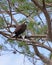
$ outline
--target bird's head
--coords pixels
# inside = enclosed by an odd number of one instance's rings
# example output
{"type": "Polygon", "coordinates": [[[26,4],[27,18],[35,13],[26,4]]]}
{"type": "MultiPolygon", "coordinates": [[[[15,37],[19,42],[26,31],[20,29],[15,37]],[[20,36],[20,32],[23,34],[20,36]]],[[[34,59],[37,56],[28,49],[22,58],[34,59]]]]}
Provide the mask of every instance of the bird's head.
{"type": "Polygon", "coordinates": [[[26,21],[22,23],[25,24],[27,27],[28,22],[26,21]]]}

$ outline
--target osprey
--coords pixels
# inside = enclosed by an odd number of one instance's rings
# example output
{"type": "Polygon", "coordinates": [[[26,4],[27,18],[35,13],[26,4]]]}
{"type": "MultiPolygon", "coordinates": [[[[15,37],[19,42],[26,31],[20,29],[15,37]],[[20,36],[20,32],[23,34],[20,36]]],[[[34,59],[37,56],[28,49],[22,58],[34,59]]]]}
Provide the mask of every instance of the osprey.
{"type": "Polygon", "coordinates": [[[20,25],[17,25],[15,31],[14,30],[15,36],[13,37],[17,37],[16,38],[26,30],[27,26],[25,22],[20,25]]]}

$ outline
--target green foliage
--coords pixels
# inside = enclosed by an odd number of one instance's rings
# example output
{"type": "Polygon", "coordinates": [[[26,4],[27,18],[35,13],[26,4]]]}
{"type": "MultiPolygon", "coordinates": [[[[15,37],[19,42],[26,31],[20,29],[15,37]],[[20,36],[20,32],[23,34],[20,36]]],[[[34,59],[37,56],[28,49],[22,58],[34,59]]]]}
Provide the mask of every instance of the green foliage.
{"type": "Polygon", "coordinates": [[[5,0],[1,0],[0,3],[1,4],[6,4],[7,1],[5,0]]]}
{"type": "Polygon", "coordinates": [[[14,40],[10,39],[6,40],[13,44],[14,42],[14,40]]]}
{"type": "Polygon", "coordinates": [[[26,21],[26,19],[24,17],[23,19],[18,22],[21,23],[22,23],[26,21]]]}
{"type": "Polygon", "coordinates": [[[50,59],[52,59],[52,53],[50,53],[50,59]]]}
{"type": "Polygon", "coordinates": [[[1,16],[0,19],[0,29],[2,29],[5,23],[4,22],[3,18],[1,16]]]}
{"type": "Polygon", "coordinates": [[[26,53],[30,54],[30,51],[28,45],[25,46],[26,53]]]}
{"type": "Polygon", "coordinates": [[[37,34],[45,34],[47,31],[47,25],[43,25],[45,26],[41,25],[41,22],[34,22],[30,21],[28,24],[28,29],[31,30],[31,31],[36,33],[37,34]]]}
{"type": "Polygon", "coordinates": [[[6,0],[2,0],[0,3],[0,8],[4,10],[8,10],[8,5],[6,0]]]}
{"type": "Polygon", "coordinates": [[[28,25],[28,29],[32,31],[33,32],[35,32],[36,28],[35,30],[34,25],[37,29],[37,23],[32,21],[30,21],[28,25]]]}
{"type": "Polygon", "coordinates": [[[34,22],[30,21],[28,25],[28,29],[30,30],[34,30],[34,22]]]}
{"type": "Polygon", "coordinates": [[[22,9],[25,10],[33,10],[34,8],[33,4],[31,3],[26,2],[18,6],[22,9]]]}
{"type": "Polygon", "coordinates": [[[12,4],[19,3],[25,2],[27,0],[11,0],[12,4]]]}
{"type": "Polygon", "coordinates": [[[22,52],[30,54],[30,51],[28,46],[25,42],[21,41],[22,42],[18,42],[18,47],[21,47],[22,48],[22,52]]]}
{"type": "Polygon", "coordinates": [[[19,2],[26,2],[28,0],[16,0],[19,2]]]}
{"type": "MultiPolygon", "coordinates": [[[[45,2],[50,3],[52,2],[52,0],[45,0],[45,2]]],[[[42,0],[40,0],[38,1],[42,3],[42,0]]]]}
{"type": "Polygon", "coordinates": [[[2,49],[2,45],[0,45],[0,51],[2,49]]]}
{"type": "MultiPolygon", "coordinates": [[[[28,14],[33,13],[31,12],[35,12],[36,8],[33,3],[29,2],[26,1],[25,3],[25,0],[24,1],[23,3],[23,1],[19,3],[18,4],[18,9],[16,9],[16,12],[23,11],[23,13],[28,14]]],[[[20,0],[20,1],[21,1],[22,0],[20,0]]]]}
{"type": "Polygon", "coordinates": [[[25,44],[25,42],[18,42],[19,44],[18,45],[19,47],[23,47],[25,44]]]}
{"type": "Polygon", "coordinates": [[[2,7],[3,10],[8,10],[8,6],[4,5],[2,7]]]}
{"type": "Polygon", "coordinates": [[[47,25],[45,25],[41,28],[42,32],[42,33],[46,33],[47,31],[47,25]]]}
{"type": "Polygon", "coordinates": [[[34,53],[30,51],[29,47],[26,43],[26,42],[21,41],[19,42],[18,43],[18,48],[19,46],[22,50],[20,51],[24,54],[28,54],[26,55],[32,57],[34,56],[34,53]]]}
{"type": "Polygon", "coordinates": [[[35,28],[36,33],[39,34],[45,34],[47,31],[47,25],[43,25],[45,26],[40,26],[39,28],[39,26],[35,28]]]}
{"type": "Polygon", "coordinates": [[[52,0],[46,0],[46,2],[51,3],[52,1],[52,0]]]}
{"type": "Polygon", "coordinates": [[[12,4],[16,3],[18,1],[16,0],[11,0],[12,4]]]}

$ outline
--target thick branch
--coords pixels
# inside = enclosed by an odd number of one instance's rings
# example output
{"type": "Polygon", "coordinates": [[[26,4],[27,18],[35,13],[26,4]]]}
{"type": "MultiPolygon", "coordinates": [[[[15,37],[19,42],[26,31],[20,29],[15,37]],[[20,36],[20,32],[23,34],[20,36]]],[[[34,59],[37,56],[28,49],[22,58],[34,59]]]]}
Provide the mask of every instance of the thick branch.
{"type": "Polygon", "coordinates": [[[47,35],[37,35],[39,34],[32,36],[25,36],[25,38],[47,38],[47,35]]]}
{"type": "Polygon", "coordinates": [[[48,29],[48,35],[50,39],[52,37],[51,30],[51,22],[50,17],[47,11],[48,10],[43,10],[45,16],[47,21],[48,29]]]}
{"type": "Polygon", "coordinates": [[[11,18],[11,26],[12,24],[12,10],[10,2],[10,0],[7,0],[9,5],[9,7],[11,18]]]}
{"type": "Polygon", "coordinates": [[[46,3],[45,2],[46,6],[51,7],[52,7],[52,3],[46,3]]]}
{"type": "MultiPolygon", "coordinates": [[[[40,8],[40,9],[44,14],[46,18],[48,27],[48,36],[50,39],[51,41],[52,39],[51,28],[51,22],[50,17],[46,9],[47,8],[44,8],[38,4],[37,0],[32,0],[35,5],[39,8],[40,8]]],[[[45,3],[44,2],[44,4],[45,4],[45,3]]]]}
{"type": "Polygon", "coordinates": [[[0,34],[8,38],[9,37],[12,35],[5,33],[1,31],[0,30],[0,34]]]}
{"type": "Polygon", "coordinates": [[[38,2],[37,0],[31,0],[38,8],[42,9],[42,7],[38,2]]]}
{"type": "Polygon", "coordinates": [[[46,8],[45,1],[46,0],[42,0],[43,4],[43,8],[45,9],[46,8]]]}
{"type": "Polygon", "coordinates": [[[50,51],[51,52],[52,52],[52,48],[47,46],[48,45],[45,45],[39,42],[33,41],[35,40],[30,40],[25,38],[25,39],[20,38],[14,39],[16,38],[10,38],[18,41],[28,42],[27,43],[27,45],[30,45],[40,47],[44,48],[50,51]]]}
{"type": "Polygon", "coordinates": [[[33,46],[35,52],[38,57],[40,57],[40,59],[48,65],[52,65],[52,61],[46,57],[44,55],[43,57],[43,53],[42,55],[38,50],[36,46],[33,46]]]}

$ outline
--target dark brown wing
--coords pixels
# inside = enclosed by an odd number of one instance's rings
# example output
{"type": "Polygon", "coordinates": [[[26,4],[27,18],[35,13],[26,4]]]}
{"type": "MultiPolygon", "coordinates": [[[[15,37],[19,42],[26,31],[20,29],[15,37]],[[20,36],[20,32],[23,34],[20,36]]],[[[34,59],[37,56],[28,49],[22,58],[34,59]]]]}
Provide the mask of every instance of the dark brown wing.
{"type": "Polygon", "coordinates": [[[21,25],[17,25],[19,26],[16,26],[15,32],[17,32],[21,29],[21,25]]]}
{"type": "Polygon", "coordinates": [[[15,32],[15,36],[19,36],[21,34],[25,31],[27,26],[26,25],[25,23],[22,24],[17,26],[15,32]]]}

